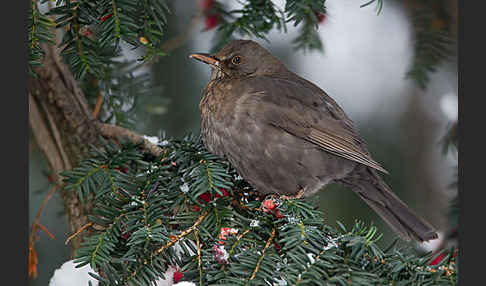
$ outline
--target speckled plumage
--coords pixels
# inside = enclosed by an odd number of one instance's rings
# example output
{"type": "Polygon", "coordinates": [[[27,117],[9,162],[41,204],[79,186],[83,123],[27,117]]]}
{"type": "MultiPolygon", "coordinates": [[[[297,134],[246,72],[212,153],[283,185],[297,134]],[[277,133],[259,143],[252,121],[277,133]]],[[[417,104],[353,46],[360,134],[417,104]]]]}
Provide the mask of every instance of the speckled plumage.
{"type": "Polygon", "coordinates": [[[200,102],[203,142],[210,152],[227,158],[241,176],[256,188],[260,193],[295,194],[302,190],[305,196],[312,195],[331,182],[338,182],[350,187],[390,225],[404,239],[414,238],[420,241],[436,238],[437,234],[430,225],[412,213],[389,189],[377,173],[379,171],[387,173],[370,155],[351,121],[333,99],[317,86],[291,72],[264,48],[252,41],[235,40],[214,55],[197,54],[192,56],[211,65],[213,69],[211,79],[200,102]]]}

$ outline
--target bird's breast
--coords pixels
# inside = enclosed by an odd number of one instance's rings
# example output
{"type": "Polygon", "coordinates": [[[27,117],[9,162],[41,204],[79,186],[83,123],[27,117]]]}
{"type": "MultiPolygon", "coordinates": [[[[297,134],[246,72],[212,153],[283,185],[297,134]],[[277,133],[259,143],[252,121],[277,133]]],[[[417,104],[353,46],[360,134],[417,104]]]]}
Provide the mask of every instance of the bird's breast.
{"type": "Polygon", "coordinates": [[[203,140],[207,149],[213,153],[221,156],[225,155],[223,142],[224,138],[228,136],[228,126],[231,125],[234,118],[234,105],[232,89],[233,85],[227,81],[219,79],[217,80],[210,81],[205,90],[203,97],[200,102],[200,108],[202,124],[201,129],[203,140]]]}

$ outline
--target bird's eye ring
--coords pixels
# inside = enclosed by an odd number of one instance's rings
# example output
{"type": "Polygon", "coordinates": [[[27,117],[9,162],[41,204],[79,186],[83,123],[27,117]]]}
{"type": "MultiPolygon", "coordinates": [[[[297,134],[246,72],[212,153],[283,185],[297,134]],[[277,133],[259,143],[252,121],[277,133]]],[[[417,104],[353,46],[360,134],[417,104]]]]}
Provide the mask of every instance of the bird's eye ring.
{"type": "Polygon", "coordinates": [[[234,56],[231,61],[233,63],[231,64],[238,65],[241,63],[241,57],[239,56],[234,56]]]}

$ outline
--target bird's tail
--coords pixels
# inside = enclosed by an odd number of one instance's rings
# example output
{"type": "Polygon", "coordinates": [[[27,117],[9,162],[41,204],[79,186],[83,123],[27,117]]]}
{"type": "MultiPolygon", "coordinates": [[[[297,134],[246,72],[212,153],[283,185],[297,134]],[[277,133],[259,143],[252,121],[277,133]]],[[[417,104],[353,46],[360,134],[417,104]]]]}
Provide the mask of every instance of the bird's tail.
{"type": "Polygon", "coordinates": [[[348,185],[395,231],[399,236],[405,240],[410,241],[411,238],[421,242],[438,238],[436,231],[430,224],[418,216],[403,202],[395,195],[381,178],[372,170],[366,167],[366,172],[371,172],[371,176],[366,176],[350,181],[344,182],[348,185]]]}

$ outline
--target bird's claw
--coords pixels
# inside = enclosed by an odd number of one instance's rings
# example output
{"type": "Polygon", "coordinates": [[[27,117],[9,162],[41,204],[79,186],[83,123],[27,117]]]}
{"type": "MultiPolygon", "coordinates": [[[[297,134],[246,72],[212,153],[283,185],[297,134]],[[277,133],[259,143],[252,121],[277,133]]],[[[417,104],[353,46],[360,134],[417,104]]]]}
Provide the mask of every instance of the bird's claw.
{"type": "Polygon", "coordinates": [[[304,190],[302,188],[297,194],[288,196],[287,195],[283,195],[279,197],[283,200],[299,199],[302,198],[304,194],[304,190]]]}

